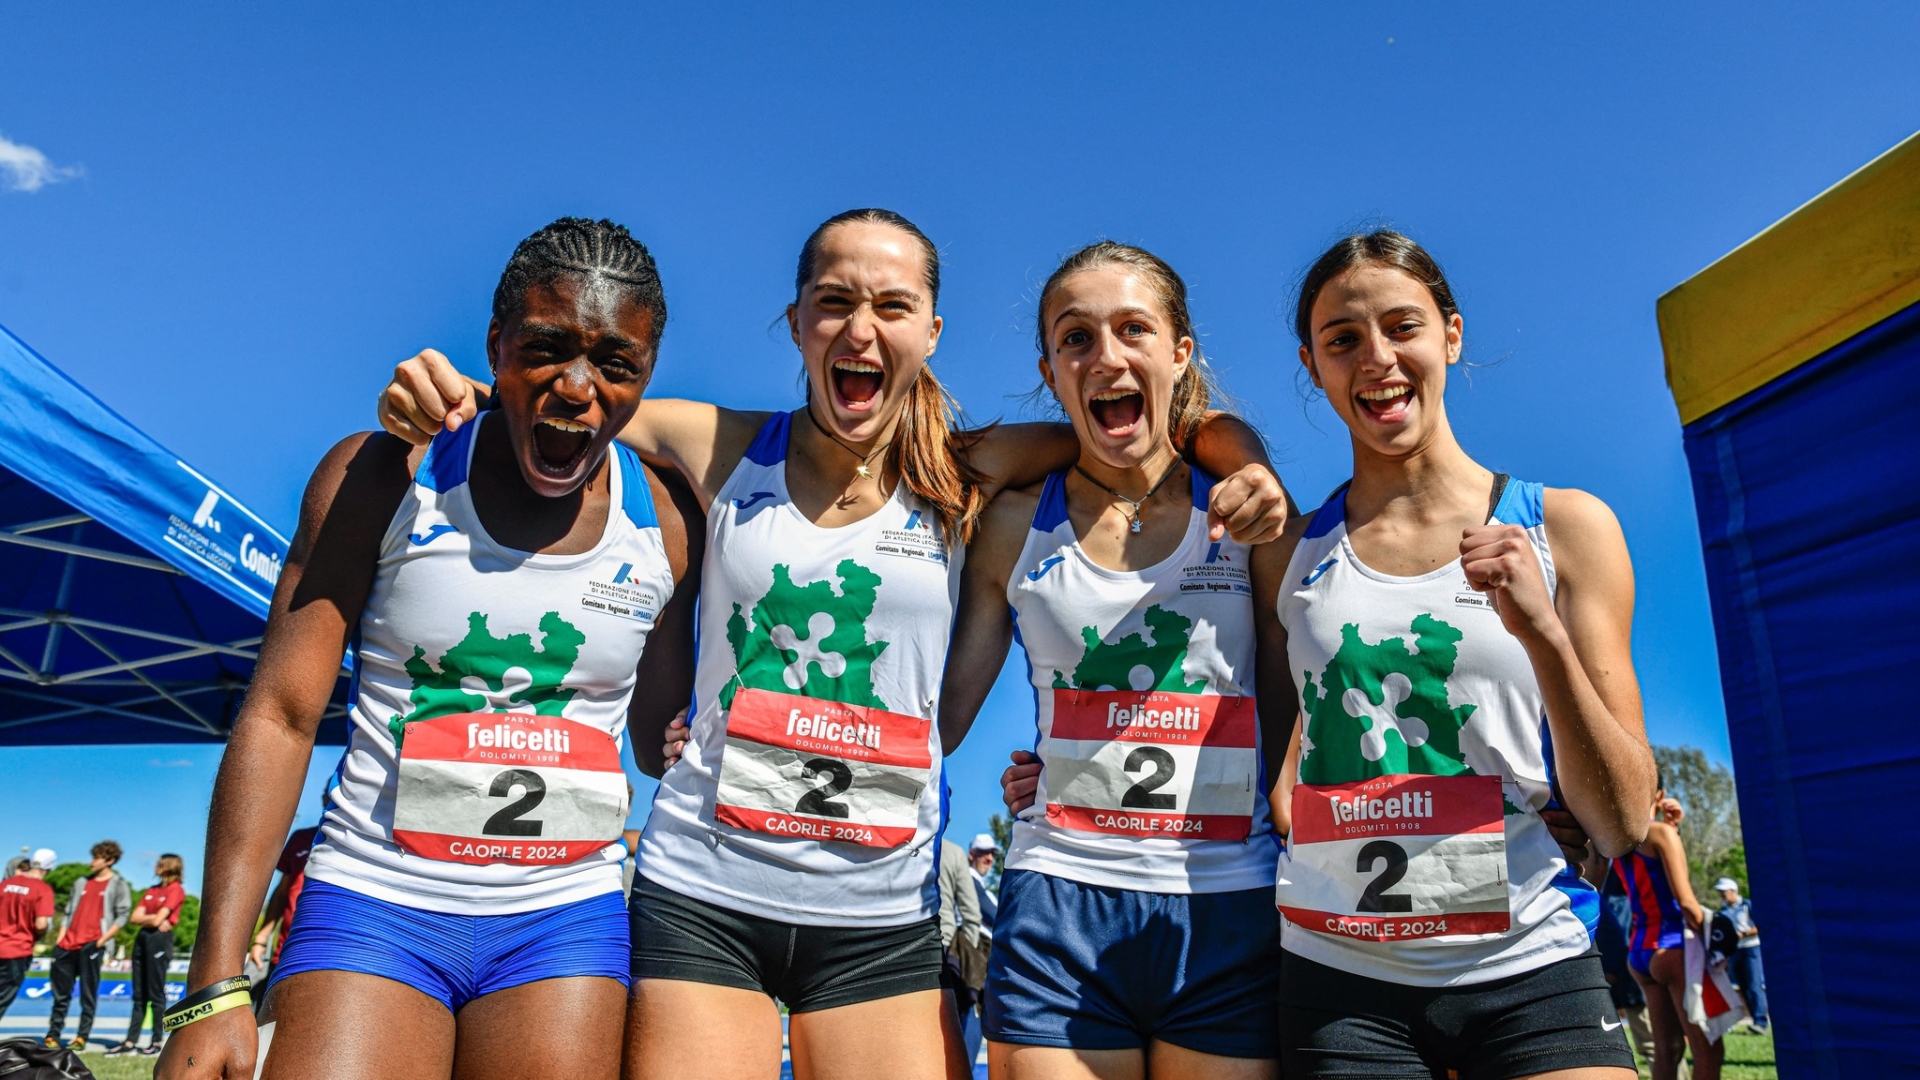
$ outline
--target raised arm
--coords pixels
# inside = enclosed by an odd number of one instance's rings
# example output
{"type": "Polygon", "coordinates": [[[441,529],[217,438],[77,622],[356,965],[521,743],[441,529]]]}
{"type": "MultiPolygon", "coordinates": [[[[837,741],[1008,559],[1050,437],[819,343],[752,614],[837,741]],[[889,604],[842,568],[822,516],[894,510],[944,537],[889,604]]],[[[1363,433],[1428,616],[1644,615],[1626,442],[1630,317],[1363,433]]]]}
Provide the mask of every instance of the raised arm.
{"type": "Polygon", "coordinates": [[[1654,850],[1668,879],[1669,886],[1679,905],[1690,929],[1700,935],[1705,924],[1706,915],[1693,890],[1684,844],[1677,830],[1661,821],[1650,824],[1647,842],[1654,850]]]}
{"type": "MultiPolygon", "coordinates": [[[[1263,442],[1251,426],[1231,413],[1216,411],[1208,413],[1185,451],[1187,458],[1220,480],[1213,489],[1209,506],[1213,540],[1230,532],[1236,541],[1253,545],[1278,538],[1294,505],[1275,474],[1263,442]]],[[[1000,424],[966,434],[968,462],[987,476],[989,497],[1001,489],[1021,489],[1038,483],[1050,474],[1071,468],[1079,457],[1079,443],[1070,425],[1062,423],[1000,424]]]]}
{"type": "MultiPolygon", "coordinates": [[[[202,920],[188,978],[189,993],[239,974],[275,861],[293,819],[321,715],[331,698],[345,647],[356,627],[373,581],[381,537],[409,481],[408,447],[396,439],[363,433],[342,441],[324,458],[307,487],[298,528],[275,592],[254,676],[218,771],[209,812],[202,920]]],[[[181,1029],[170,1037],[156,1077],[252,1076],[256,1046],[254,1019],[246,1010],[230,1010],[181,1029]]]]}
{"type": "Polygon", "coordinates": [[[1468,529],[1461,544],[1463,568],[1471,586],[1491,595],[1504,624],[1526,650],[1545,699],[1557,777],[1567,806],[1606,857],[1618,857],[1645,839],[1657,773],[1645,735],[1640,694],[1631,659],[1631,627],[1634,587],[1631,563],[1617,519],[1599,499],[1580,491],[1547,489],[1544,500],[1547,531],[1553,541],[1558,588],[1550,597],[1531,544],[1518,526],[1501,524],[1468,529]]]}
{"type": "Polygon", "coordinates": [[[1037,494],[1021,491],[1006,491],[994,499],[983,515],[979,531],[968,548],[940,700],[939,721],[943,748],[950,755],[966,736],[1005,661],[1012,638],[1012,619],[1006,592],[1037,502],[1037,494]]]}
{"type": "MultiPolygon", "coordinates": [[[[669,399],[644,399],[629,424],[616,436],[652,465],[677,471],[686,478],[703,509],[710,504],[743,455],[768,414],[728,410],[703,402],[669,399]]],[[[379,398],[378,419],[384,430],[414,445],[424,445],[443,430],[455,430],[473,419],[486,402],[489,386],[462,375],[442,353],[429,348],[401,363],[379,398]]]]}

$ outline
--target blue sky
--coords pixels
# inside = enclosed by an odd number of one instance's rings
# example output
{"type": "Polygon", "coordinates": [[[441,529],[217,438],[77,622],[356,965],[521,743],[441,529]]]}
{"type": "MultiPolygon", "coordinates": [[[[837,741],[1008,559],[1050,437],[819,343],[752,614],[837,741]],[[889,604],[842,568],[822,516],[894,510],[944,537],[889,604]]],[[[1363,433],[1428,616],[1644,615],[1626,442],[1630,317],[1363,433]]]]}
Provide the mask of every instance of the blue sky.
{"type": "MultiPolygon", "coordinates": [[[[1640,573],[1635,648],[1653,738],[1729,757],[1694,512],[1653,314],[1658,295],[1907,135],[1920,115],[1920,10],[1909,4],[1717,4],[1634,9],[1480,4],[1468,15],[1417,4],[1213,6],[1201,13],[1062,2],[1036,14],[1014,6],[643,10],[637,5],[329,5],[324,16],[237,5],[174,11],[127,4],[8,8],[0,29],[0,321],[122,413],[286,530],[308,471],[332,441],[371,422],[371,401],[396,360],[431,344],[477,373],[492,284],[517,240],[559,214],[612,216],[648,242],[662,266],[672,315],[652,392],[762,409],[794,405],[797,356],[773,321],[788,298],[797,246],[818,219],[854,205],[892,206],[922,224],[946,256],[940,374],[977,418],[1017,414],[1034,379],[1033,297],[1059,255],[1099,236],[1142,243],[1187,276],[1204,348],[1274,446],[1286,482],[1309,505],[1345,476],[1349,451],[1336,418],[1297,393],[1287,294],[1306,262],[1344,230],[1390,222],[1424,241],[1446,265],[1463,305],[1472,373],[1450,387],[1450,410],[1464,445],[1489,467],[1600,494],[1621,516],[1640,573]]],[[[0,852],[46,842],[70,857],[110,834],[140,863],[164,849],[186,854],[195,885],[216,747],[13,749],[0,795],[0,852]]],[[[1029,696],[1006,676],[952,766],[955,833],[971,834],[998,805],[994,781],[1007,749],[1032,742],[1029,696]]]]}

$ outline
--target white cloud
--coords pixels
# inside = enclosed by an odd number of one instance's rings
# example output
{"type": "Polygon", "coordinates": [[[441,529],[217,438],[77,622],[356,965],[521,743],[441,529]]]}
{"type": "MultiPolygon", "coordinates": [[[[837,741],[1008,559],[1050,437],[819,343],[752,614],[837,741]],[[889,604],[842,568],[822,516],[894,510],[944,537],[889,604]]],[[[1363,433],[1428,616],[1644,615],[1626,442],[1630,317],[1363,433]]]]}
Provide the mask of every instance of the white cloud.
{"type": "Polygon", "coordinates": [[[13,142],[0,135],[0,189],[18,192],[34,192],[44,186],[75,178],[83,174],[79,166],[56,166],[38,148],[13,142]]]}
{"type": "Polygon", "coordinates": [[[156,768],[178,768],[194,766],[195,762],[188,759],[180,759],[164,760],[155,758],[148,761],[149,766],[156,768]]]}

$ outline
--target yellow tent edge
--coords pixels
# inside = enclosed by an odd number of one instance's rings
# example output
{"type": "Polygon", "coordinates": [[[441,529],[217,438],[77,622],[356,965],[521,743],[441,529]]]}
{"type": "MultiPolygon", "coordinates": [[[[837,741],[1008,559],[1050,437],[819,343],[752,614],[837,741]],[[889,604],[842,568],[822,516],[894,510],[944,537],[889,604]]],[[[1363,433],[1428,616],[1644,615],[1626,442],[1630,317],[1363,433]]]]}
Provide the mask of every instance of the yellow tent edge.
{"type": "Polygon", "coordinates": [[[1689,423],[1766,384],[1920,299],[1920,133],[1914,134],[1665,294],[1656,305],[1668,380],[1683,422],[1689,423]]]}

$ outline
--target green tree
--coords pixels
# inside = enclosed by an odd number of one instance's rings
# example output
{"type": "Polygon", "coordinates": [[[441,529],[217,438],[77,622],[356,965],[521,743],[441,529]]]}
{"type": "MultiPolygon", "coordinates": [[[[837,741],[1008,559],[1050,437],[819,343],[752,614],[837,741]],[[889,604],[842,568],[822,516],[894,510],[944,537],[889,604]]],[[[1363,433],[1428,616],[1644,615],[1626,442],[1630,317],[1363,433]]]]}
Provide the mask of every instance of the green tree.
{"type": "Polygon", "coordinates": [[[1668,795],[1678,800],[1687,811],[1679,829],[1689,862],[1689,873],[1696,897],[1709,909],[1718,909],[1723,901],[1709,886],[1721,876],[1732,877],[1746,887],[1746,867],[1735,780],[1729,767],[1711,762],[1699,748],[1656,746],[1653,750],[1668,795]]]}

